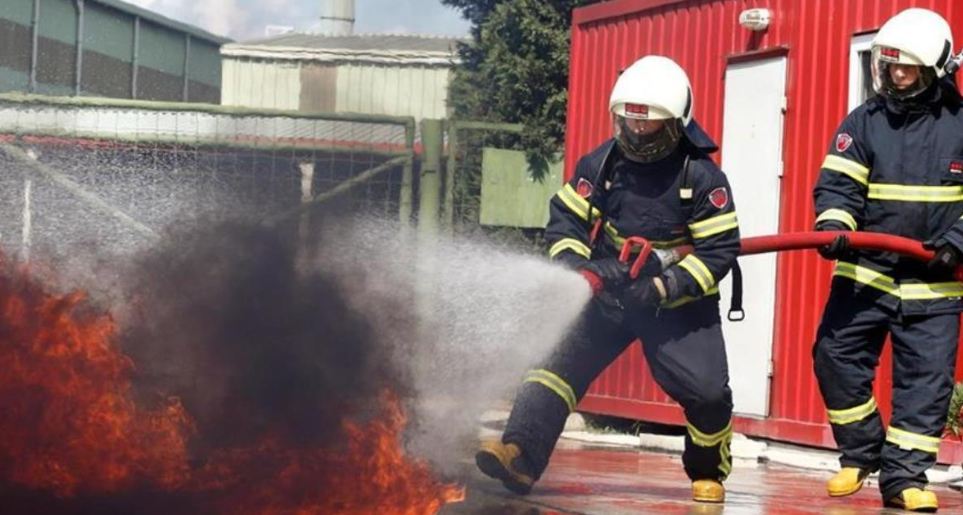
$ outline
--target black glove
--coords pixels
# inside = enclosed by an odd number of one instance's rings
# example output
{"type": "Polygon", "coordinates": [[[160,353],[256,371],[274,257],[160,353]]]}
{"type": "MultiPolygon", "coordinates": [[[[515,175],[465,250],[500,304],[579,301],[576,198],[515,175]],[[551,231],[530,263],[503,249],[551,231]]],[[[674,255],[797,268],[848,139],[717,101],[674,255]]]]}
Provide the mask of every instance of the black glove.
{"type": "MultiPolygon", "coordinates": [[[[850,254],[849,240],[846,235],[838,235],[830,244],[822,246],[817,249],[818,253],[825,259],[833,261],[838,260],[850,254]]],[[[849,231],[849,228],[840,222],[834,221],[827,221],[821,223],[816,226],[816,231],[849,231]]]]}
{"type": "Polygon", "coordinates": [[[602,258],[604,259],[594,260],[585,265],[582,270],[590,272],[596,275],[602,280],[604,289],[608,291],[616,291],[624,286],[629,279],[629,266],[615,258],[602,258]]]}
{"type": "Polygon", "coordinates": [[[663,295],[656,284],[657,278],[645,277],[633,282],[627,289],[623,295],[623,305],[628,309],[634,311],[641,310],[658,306],[664,299],[663,295]]]}
{"type": "Polygon", "coordinates": [[[838,235],[830,244],[817,248],[818,253],[825,259],[833,261],[838,260],[850,254],[849,239],[847,235],[838,235]]]}
{"type": "Polygon", "coordinates": [[[963,262],[963,255],[952,245],[942,240],[930,240],[923,243],[924,248],[931,250],[935,250],[935,256],[927,263],[927,267],[931,272],[944,273],[953,273],[963,262]]]}

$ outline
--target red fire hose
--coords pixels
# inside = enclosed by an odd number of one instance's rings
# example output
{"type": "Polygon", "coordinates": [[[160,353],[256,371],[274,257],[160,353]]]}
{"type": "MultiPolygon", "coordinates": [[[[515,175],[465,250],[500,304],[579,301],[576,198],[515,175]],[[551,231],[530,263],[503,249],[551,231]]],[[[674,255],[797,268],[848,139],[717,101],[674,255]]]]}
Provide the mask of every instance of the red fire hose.
{"type": "Polygon", "coordinates": [[[825,231],[821,232],[808,232],[788,233],[764,236],[745,238],[741,240],[741,246],[740,255],[750,255],[780,251],[817,248],[829,244],[839,235],[847,235],[850,248],[891,252],[924,261],[932,259],[934,252],[924,248],[921,242],[906,238],[883,233],[836,231],[825,231]]]}
{"type": "MultiPolygon", "coordinates": [[[[741,240],[740,255],[749,255],[779,251],[813,248],[817,248],[831,243],[837,235],[847,235],[851,248],[867,250],[874,250],[894,253],[922,261],[930,261],[934,255],[934,251],[925,249],[921,242],[907,238],[882,233],[837,231],[827,231],[825,232],[809,232],[789,233],[765,236],[745,238],[741,240]]],[[[963,266],[959,266],[954,273],[954,278],[958,281],[963,282],[963,266]]]]}
{"type": "MultiPolygon", "coordinates": [[[[850,248],[891,252],[923,261],[928,261],[933,258],[935,252],[924,248],[921,242],[907,238],[882,233],[839,231],[821,231],[819,232],[799,232],[744,238],[741,241],[740,255],[752,255],[773,252],[807,249],[814,249],[830,244],[839,235],[847,235],[850,248]]],[[[665,268],[679,261],[694,250],[691,246],[674,247],[670,252],[653,249],[647,240],[636,237],[627,239],[619,259],[629,264],[630,254],[638,251],[639,253],[631,268],[631,274],[633,278],[637,276],[644,263],[650,255],[656,258],[661,268],[665,268]]],[[[598,278],[586,276],[594,292],[600,292],[603,286],[598,278]]],[[[959,266],[953,275],[956,280],[963,282],[963,266],[959,266]]]]}

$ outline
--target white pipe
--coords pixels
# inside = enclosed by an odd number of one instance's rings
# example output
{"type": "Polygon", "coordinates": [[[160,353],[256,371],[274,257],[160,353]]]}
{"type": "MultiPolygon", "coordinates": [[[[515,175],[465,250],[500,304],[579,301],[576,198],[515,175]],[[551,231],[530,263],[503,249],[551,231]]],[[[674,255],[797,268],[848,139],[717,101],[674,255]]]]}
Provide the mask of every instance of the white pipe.
{"type": "Polygon", "coordinates": [[[355,4],[354,0],[322,0],[319,32],[322,34],[336,36],[349,36],[353,34],[355,19],[355,4]]]}

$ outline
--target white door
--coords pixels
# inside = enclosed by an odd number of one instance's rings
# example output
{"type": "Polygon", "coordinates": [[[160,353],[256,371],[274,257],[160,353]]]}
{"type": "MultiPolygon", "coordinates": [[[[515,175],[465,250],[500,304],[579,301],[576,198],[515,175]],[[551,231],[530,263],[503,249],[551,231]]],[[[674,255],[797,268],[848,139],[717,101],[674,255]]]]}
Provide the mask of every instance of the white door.
{"type": "MultiPolygon", "coordinates": [[[[786,57],[779,57],[728,65],[725,78],[725,92],[722,167],[730,182],[743,238],[777,233],[779,228],[779,205],[782,164],[783,123],[785,104],[786,57]]],[[[724,332],[728,354],[729,372],[735,411],[741,415],[768,416],[775,306],[776,254],[739,257],[743,276],[745,321],[731,323],[725,318],[730,303],[731,275],[721,284],[724,332]]]]}

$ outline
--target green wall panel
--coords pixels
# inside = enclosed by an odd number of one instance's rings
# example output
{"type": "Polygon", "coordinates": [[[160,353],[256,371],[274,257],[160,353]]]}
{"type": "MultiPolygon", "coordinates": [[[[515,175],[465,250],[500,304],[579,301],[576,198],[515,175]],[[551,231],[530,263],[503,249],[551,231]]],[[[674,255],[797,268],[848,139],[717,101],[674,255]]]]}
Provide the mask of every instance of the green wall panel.
{"type": "Polygon", "coordinates": [[[29,88],[29,74],[19,71],[4,67],[0,67],[0,91],[5,92],[17,91],[18,92],[26,92],[29,88]]]}
{"type": "Polygon", "coordinates": [[[27,73],[30,69],[32,37],[29,27],[4,19],[0,19],[0,67],[27,73]]]}
{"type": "Polygon", "coordinates": [[[0,18],[18,23],[19,24],[28,26],[32,23],[33,11],[33,0],[0,0],[3,6],[0,10],[0,18]]]}
{"type": "Polygon", "coordinates": [[[483,148],[480,223],[484,225],[532,228],[545,228],[549,219],[549,201],[563,184],[563,167],[561,159],[551,164],[547,175],[540,180],[534,180],[524,152],[520,151],[491,148],[483,148]]]}
{"type": "Polygon", "coordinates": [[[140,51],[140,66],[147,67],[169,74],[181,76],[183,73],[185,46],[185,34],[169,30],[142,20],[140,33],[141,39],[139,47],[140,51]]]}
{"type": "MultiPolygon", "coordinates": [[[[77,11],[73,0],[41,0],[40,17],[40,36],[72,45],[76,43],[77,30],[77,11]]],[[[1,3],[7,0],[0,0],[1,3]]]]}
{"type": "Polygon", "coordinates": [[[84,37],[84,48],[126,62],[132,62],[134,31],[134,18],[119,11],[103,7],[88,0],[85,4],[84,37]]]}
{"type": "Polygon", "coordinates": [[[191,45],[191,60],[189,66],[189,75],[191,79],[211,86],[220,87],[221,81],[221,59],[219,47],[205,43],[192,38],[191,45]]]}
{"type": "Polygon", "coordinates": [[[57,96],[72,96],[74,93],[74,88],[70,86],[54,85],[43,83],[38,83],[37,93],[42,95],[57,96]]]}

